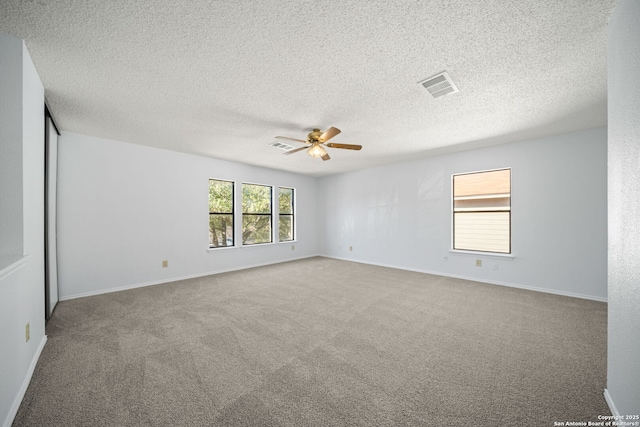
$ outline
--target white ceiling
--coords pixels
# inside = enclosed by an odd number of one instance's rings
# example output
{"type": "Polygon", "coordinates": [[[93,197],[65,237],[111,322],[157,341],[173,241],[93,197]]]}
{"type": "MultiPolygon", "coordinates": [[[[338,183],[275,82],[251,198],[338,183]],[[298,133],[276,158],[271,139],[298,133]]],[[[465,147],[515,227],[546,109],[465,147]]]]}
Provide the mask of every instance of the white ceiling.
{"type": "Polygon", "coordinates": [[[0,5],[0,32],[24,38],[45,88],[47,99],[60,130],[85,134],[317,176],[333,174],[412,158],[607,125],[606,36],[608,19],[617,0],[372,0],[1,0],[0,5]],[[324,162],[307,156],[304,151],[288,156],[270,145],[278,135],[304,139],[313,127],[342,129],[333,142],[364,145],[360,152],[328,148],[332,160],[324,162]],[[418,82],[445,69],[461,91],[435,100],[418,82]]]}

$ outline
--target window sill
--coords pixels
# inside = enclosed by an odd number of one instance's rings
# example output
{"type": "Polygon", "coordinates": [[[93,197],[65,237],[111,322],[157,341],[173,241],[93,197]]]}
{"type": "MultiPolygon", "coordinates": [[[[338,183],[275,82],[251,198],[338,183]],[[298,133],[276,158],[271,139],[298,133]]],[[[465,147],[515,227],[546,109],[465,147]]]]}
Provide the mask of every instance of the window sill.
{"type": "Polygon", "coordinates": [[[500,258],[513,259],[516,257],[512,254],[507,254],[491,252],[474,251],[470,251],[450,249],[449,252],[453,254],[466,255],[470,256],[483,257],[493,257],[500,258]]]}
{"type": "Polygon", "coordinates": [[[222,246],[220,247],[211,247],[207,249],[207,252],[213,252],[229,250],[237,249],[240,247],[238,246],[222,246]]]}
{"type": "Polygon", "coordinates": [[[297,243],[297,240],[292,240],[290,241],[262,243],[246,245],[223,246],[219,247],[211,247],[207,249],[207,252],[214,252],[230,250],[237,249],[241,249],[255,247],[261,247],[274,245],[278,245],[293,244],[297,243]]]}
{"type": "Polygon", "coordinates": [[[277,244],[274,242],[269,242],[267,243],[259,243],[244,245],[246,244],[241,245],[240,247],[244,249],[244,248],[261,247],[275,245],[277,244]]]}

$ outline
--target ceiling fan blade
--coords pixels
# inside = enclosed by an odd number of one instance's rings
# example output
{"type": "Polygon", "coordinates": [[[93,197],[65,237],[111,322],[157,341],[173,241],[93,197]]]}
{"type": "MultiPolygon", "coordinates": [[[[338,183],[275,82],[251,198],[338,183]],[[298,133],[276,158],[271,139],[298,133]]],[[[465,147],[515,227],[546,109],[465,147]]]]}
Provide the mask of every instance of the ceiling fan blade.
{"type": "Polygon", "coordinates": [[[278,139],[292,141],[300,142],[305,143],[309,143],[305,140],[298,139],[287,137],[281,136],[277,136],[274,138],[278,139]]]}
{"type": "Polygon", "coordinates": [[[334,127],[331,127],[321,135],[318,139],[318,141],[323,143],[327,141],[335,136],[341,132],[340,130],[334,127]]]}
{"type": "Polygon", "coordinates": [[[362,146],[360,145],[349,144],[333,143],[327,143],[326,146],[332,148],[348,149],[353,150],[361,150],[362,146]]]}
{"type": "Polygon", "coordinates": [[[308,149],[308,147],[304,146],[303,147],[295,148],[297,149],[290,150],[282,154],[289,155],[298,152],[305,149],[308,149]]]}
{"type": "Polygon", "coordinates": [[[325,154],[325,155],[321,157],[323,161],[331,160],[330,159],[330,158],[329,154],[325,154]]]}

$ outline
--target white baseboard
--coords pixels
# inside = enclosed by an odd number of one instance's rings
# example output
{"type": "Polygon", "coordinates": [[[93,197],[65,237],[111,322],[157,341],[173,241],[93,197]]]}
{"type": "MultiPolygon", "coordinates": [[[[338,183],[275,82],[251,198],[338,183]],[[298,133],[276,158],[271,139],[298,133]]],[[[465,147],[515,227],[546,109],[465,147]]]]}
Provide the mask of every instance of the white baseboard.
{"type": "Polygon", "coordinates": [[[247,265],[240,267],[219,270],[183,276],[168,278],[159,280],[127,285],[119,287],[100,290],[77,294],[62,296],[59,297],[59,301],[63,301],[92,296],[128,290],[143,287],[150,286],[195,278],[241,270],[277,264],[287,262],[319,256],[320,255],[315,254],[313,255],[309,255],[270,262],[247,265]]]}
{"type": "Polygon", "coordinates": [[[47,340],[46,334],[42,339],[30,364],[29,368],[18,393],[14,400],[13,404],[3,424],[4,427],[10,427],[12,424],[18,411],[28,387],[38,361],[47,340]]]}
{"type": "Polygon", "coordinates": [[[604,396],[607,404],[613,416],[618,417],[614,419],[621,419],[623,418],[620,418],[620,414],[615,405],[608,391],[605,387],[604,392],[604,396]]]}
{"type": "Polygon", "coordinates": [[[321,256],[334,259],[384,267],[416,272],[454,278],[490,284],[540,292],[559,295],[602,302],[608,302],[607,298],[598,297],[589,295],[549,289],[498,281],[460,275],[428,270],[411,268],[386,264],[370,262],[346,258],[328,255],[319,255],[321,256]]]}

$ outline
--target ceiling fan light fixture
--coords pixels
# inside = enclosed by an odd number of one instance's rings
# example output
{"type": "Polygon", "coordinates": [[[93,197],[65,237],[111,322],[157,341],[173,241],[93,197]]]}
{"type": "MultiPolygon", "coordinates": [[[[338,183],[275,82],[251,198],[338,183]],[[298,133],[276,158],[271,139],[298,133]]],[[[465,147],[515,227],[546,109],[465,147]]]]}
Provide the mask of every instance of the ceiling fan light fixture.
{"type": "Polygon", "coordinates": [[[327,154],[326,150],[319,144],[314,144],[307,150],[307,154],[315,158],[321,158],[327,154]]]}
{"type": "MultiPolygon", "coordinates": [[[[330,160],[331,158],[324,147],[353,150],[357,151],[361,149],[362,145],[347,144],[327,142],[335,136],[341,133],[339,129],[331,126],[327,131],[323,132],[318,128],[314,128],[312,132],[307,135],[307,140],[292,138],[281,136],[277,136],[274,138],[289,141],[293,141],[301,143],[305,143],[308,145],[289,149],[283,154],[288,155],[305,150],[310,157],[322,159],[324,161],[330,160]]],[[[281,148],[284,144],[277,142],[270,145],[281,148]]]]}

